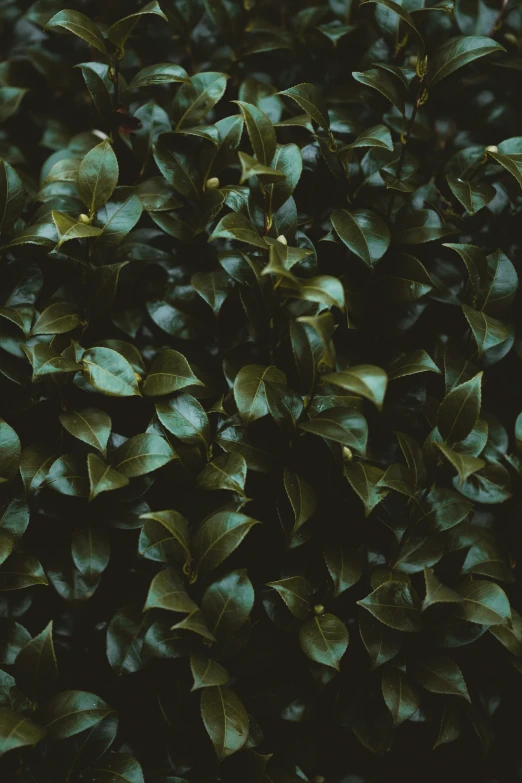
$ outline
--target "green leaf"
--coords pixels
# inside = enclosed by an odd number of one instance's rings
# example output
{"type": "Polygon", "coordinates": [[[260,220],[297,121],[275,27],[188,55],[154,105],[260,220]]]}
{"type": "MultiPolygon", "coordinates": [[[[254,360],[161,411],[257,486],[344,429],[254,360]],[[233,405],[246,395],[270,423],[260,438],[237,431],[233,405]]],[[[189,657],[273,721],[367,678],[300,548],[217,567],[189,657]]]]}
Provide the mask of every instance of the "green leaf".
{"type": "Polygon", "coordinates": [[[243,456],[239,454],[230,453],[221,455],[208,463],[198,476],[196,481],[197,485],[203,489],[212,490],[230,490],[244,496],[244,491],[247,474],[247,465],[243,456]]]}
{"type": "Polygon", "coordinates": [[[445,694],[463,697],[466,701],[471,702],[464,678],[460,669],[451,658],[444,656],[436,656],[416,663],[414,671],[416,680],[427,690],[433,693],[440,694],[445,694]]]}
{"type": "Polygon", "coordinates": [[[455,227],[448,223],[442,223],[438,213],[431,209],[420,209],[406,214],[397,221],[396,229],[393,235],[393,241],[398,244],[409,245],[421,244],[437,240],[450,234],[456,233],[455,227]]]}
{"type": "Polygon", "coordinates": [[[364,565],[364,558],[358,550],[347,547],[341,544],[328,544],[324,550],[324,556],[327,568],[334,584],[334,597],[336,598],[353,585],[360,579],[363,573],[364,565]]]}
{"type": "Polygon", "coordinates": [[[494,462],[488,464],[478,472],[474,474],[462,485],[457,486],[460,493],[470,500],[480,503],[489,504],[502,503],[512,497],[511,486],[511,478],[509,473],[505,467],[498,463],[494,462]]]}
{"type": "Polygon", "coordinates": [[[56,211],[52,211],[52,218],[58,233],[58,237],[57,250],[66,242],[76,239],[81,239],[99,236],[103,230],[96,227],[82,222],[62,212],[56,211]]]}
{"type": "MultiPolygon", "coordinates": [[[[107,124],[111,122],[113,109],[112,86],[109,77],[109,66],[98,62],[87,62],[85,63],[80,63],[74,67],[81,69],[85,84],[103,122],[107,124]]],[[[60,165],[63,161],[59,161],[53,168],[46,179],[48,180],[54,172],[55,168],[62,175],[69,177],[75,176],[71,181],[77,182],[77,171],[80,161],[78,158],[69,158],[64,172],[60,165]]]]}
{"type": "Polygon", "coordinates": [[[82,13],[74,10],[67,9],[60,11],[51,18],[44,27],[44,30],[60,27],[72,33],[85,41],[103,54],[107,54],[107,49],[101,32],[98,26],[82,13]]]}
{"type": "Polygon", "coordinates": [[[89,493],[89,482],[85,463],[73,454],[67,454],[60,457],[54,461],[50,468],[44,485],[53,489],[60,494],[76,497],[88,497],[89,493]]]}
{"type": "Polygon", "coordinates": [[[302,651],[312,660],[340,671],[340,662],[348,646],[349,640],[349,635],[345,625],[335,615],[327,613],[315,617],[305,622],[299,629],[299,639],[302,651]]]}
{"type": "Polygon", "coordinates": [[[113,781],[118,781],[118,783],[145,783],[141,766],[135,758],[129,754],[117,753],[103,758],[96,762],[96,766],[90,767],[83,773],[86,779],[91,783],[113,783],[113,781]]]}
{"type": "Polygon", "coordinates": [[[193,153],[194,151],[191,140],[175,133],[161,133],[153,145],[153,151],[154,159],[160,171],[174,190],[186,198],[194,201],[199,199],[201,187],[201,176],[193,153]]]}
{"type": "Polygon", "coordinates": [[[460,255],[466,266],[473,289],[475,307],[494,317],[504,315],[509,311],[515,295],[518,283],[517,273],[512,263],[505,254],[498,250],[487,256],[477,246],[460,244],[446,244],[445,246],[454,250],[460,255]]]}
{"type": "Polygon", "coordinates": [[[140,609],[132,605],[123,606],[112,618],[107,629],[106,654],[108,662],[119,676],[137,671],[142,668],[142,651],[144,644],[144,638],[149,624],[148,615],[144,614],[140,609]]]}
{"type": "Polygon", "coordinates": [[[175,396],[166,401],[156,402],[155,407],[158,418],[162,424],[168,431],[187,444],[203,446],[207,449],[210,442],[210,429],[208,417],[202,405],[191,395],[182,393],[175,396]]]}
{"type": "MultiPolygon", "coordinates": [[[[120,243],[139,221],[143,210],[140,198],[131,187],[117,187],[112,194],[110,200],[99,209],[95,218],[95,223],[102,230],[97,239],[97,243],[108,245],[114,245],[120,243]]],[[[108,285],[115,291],[118,273],[125,264],[119,264],[98,267],[94,272],[94,280],[102,289],[108,285]],[[108,281],[98,278],[109,277],[108,281]]],[[[102,312],[109,308],[114,297],[112,293],[112,298],[104,292],[104,299],[97,304],[97,311],[102,312]]]]}
{"type": "Polygon", "coordinates": [[[410,375],[428,371],[435,372],[441,375],[441,371],[433,361],[427,352],[423,349],[418,349],[403,356],[394,363],[388,372],[388,379],[392,380],[410,375]]]}
{"type": "Polygon", "coordinates": [[[20,178],[17,173],[7,161],[0,159],[0,233],[7,233],[12,229],[22,212],[25,201],[25,192],[20,178]]]}
{"type": "Polygon", "coordinates": [[[151,367],[143,386],[143,393],[148,396],[159,396],[169,394],[180,390],[188,386],[199,385],[204,385],[193,373],[187,360],[182,354],[174,350],[165,350],[156,357],[151,367]]]}
{"type": "Polygon", "coordinates": [[[363,599],[357,603],[368,611],[382,623],[396,630],[407,632],[416,632],[422,630],[422,620],[419,602],[411,587],[403,582],[387,581],[363,599]]]}
{"type": "Polygon", "coordinates": [[[36,585],[48,585],[48,581],[43,570],[42,566],[38,560],[31,556],[15,552],[4,562],[0,568],[0,591],[9,591],[27,588],[36,585]]]}
{"type": "Polygon", "coordinates": [[[115,189],[118,182],[119,172],[118,163],[110,142],[106,139],[89,151],[81,161],[78,171],[78,192],[83,202],[89,210],[91,216],[109,200],[115,189]]]}
{"type": "Polygon", "coordinates": [[[0,477],[5,481],[12,477],[18,470],[20,464],[21,454],[21,445],[20,440],[15,430],[6,422],[0,418],[0,477]]]}
{"type": "Polygon", "coordinates": [[[510,329],[501,321],[481,311],[476,310],[466,305],[462,305],[462,309],[471,329],[477,345],[479,355],[491,348],[501,344],[509,338],[511,334],[510,329]]]}
{"type": "Polygon", "coordinates": [[[189,530],[187,521],[179,512],[172,510],[147,512],[139,517],[145,521],[140,534],[138,549],[140,555],[148,559],[163,562],[173,561],[190,563],[191,558],[189,540],[189,530]]]}
{"type": "Polygon", "coordinates": [[[487,152],[492,158],[513,176],[522,188],[522,160],[520,152],[518,149],[511,154],[504,154],[508,151],[498,151],[496,152],[488,149],[487,152]]]}
{"type": "Polygon", "coordinates": [[[321,380],[327,383],[331,383],[340,387],[348,391],[351,391],[368,399],[374,403],[378,409],[382,409],[385,394],[387,385],[387,375],[382,369],[373,365],[359,365],[349,369],[323,375],[321,380]]]}
{"type": "Polygon", "coordinates": [[[15,665],[17,682],[30,697],[40,701],[54,691],[58,678],[58,669],[52,636],[53,632],[53,625],[52,620],[41,633],[36,636],[23,647],[18,654],[15,665]]]}
{"type": "Polygon", "coordinates": [[[367,147],[373,147],[382,148],[393,151],[394,147],[389,129],[384,125],[377,125],[366,129],[352,142],[345,148],[352,149],[367,147]]]}
{"type": "Polygon", "coordinates": [[[129,483],[128,477],[118,472],[106,464],[101,458],[94,454],[90,453],[87,457],[87,465],[90,491],[89,492],[89,500],[91,501],[101,493],[121,488],[125,486],[129,483]]]}
{"type": "Polygon", "coordinates": [[[222,306],[230,292],[231,286],[229,277],[222,269],[207,273],[196,273],[191,278],[191,284],[199,294],[209,305],[217,317],[222,306]]]}
{"type": "Polygon", "coordinates": [[[314,488],[302,477],[293,471],[285,468],[284,475],[284,487],[293,510],[294,518],[293,534],[312,517],[316,510],[317,506],[317,494],[314,488]]]}
{"type": "Polygon", "coordinates": [[[226,239],[234,239],[241,242],[267,250],[267,244],[250,221],[244,216],[235,212],[231,212],[223,217],[213,231],[209,238],[209,242],[219,238],[226,239]]]}
{"type": "Polygon", "coordinates": [[[481,384],[483,372],[480,372],[470,380],[452,389],[445,397],[439,407],[437,418],[437,425],[442,436],[447,443],[454,443],[462,440],[467,437],[475,425],[479,417],[481,404],[481,384]]]}
{"type": "Polygon", "coordinates": [[[461,454],[445,445],[440,443],[435,444],[450,463],[457,471],[462,485],[470,475],[483,468],[487,463],[483,460],[467,454],[461,454]]]}
{"type": "Polygon", "coordinates": [[[59,334],[68,332],[72,330],[81,323],[81,317],[75,312],[75,308],[63,302],[58,302],[45,309],[36,321],[32,329],[32,335],[49,334],[59,334]]]}
{"type": "Polygon", "coordinates": [[[108,396],[121,397],[140,395],[135,371],[127,360],[119,353],[111,349],[103,347],[96,347],[87,350],[81,359],[86,378],[96,390],[108,396]]]}
{"type": "Polygon", "coordinates": [[[268,582],[267,586],[273,588],[280,596],[292,614],[299,619],[305,620],[310,613],[312,607],[310,602],[313,590],[311,585],[305,577],[301,576],[294,576],[276,581],[268,582]]]}
{"type": "Polygon", "coordinates": [[[76,567],[85,578],[88,583],[95,584],[100,576],[107,567],[111,554],[110,540],[103,528],[90,525],[87,527],[76,529],[73,533],[71,546],[72,558],[76,567]]]}
{"type": "Polygon", "coordinates": [[[420,705],[420,697],[418,691],[408,678],[396,666],[391,666],[383,671],[381,679],[381,687],[384,700],[392,716],[394,724],[396,726],[408,719],[416,712],[420,705]]]}
{"type": "MultiPolygon", "coordinates": [[[[274,128],[272,123],[268,116],[260,109],[255,105],[241,101],[235,101],[239,106],[242,112],[247,130],[254,154],[261,165],[265,167],[269,167],[274,157],[277,142],[274,128]]],[[[277,176],[283,176],[280,172],[277,176]]]]}
{"type": "Polygon", "coordinates": [[[284,178],[284,173],[268,166],[264,165],[248,154],[240,151],[238,155],[241,164],[242,172],[240,182],[241,185],[252,177],[260,177],[263,183],[276,182],[284,178]]]}
{"type": "Polygon", "coordinates": [[[0,757],[10,750],[12,750],[20,747],[37,745],[44,737],[46,733],[45,729],[28,718],[6,707],[0,707],[0,757]]]}
{"type": "Polygon", "coordinates": [[[194,654],[190,656],[190,666],[194,682],[191,691],[208,687],[224,685],[229,679],[229,675],[225,668],[218,663],[200,654],[194,654]]]}
{"type": "Polygon", "coordinates": [[[463,498],[459,493],[449,489],[438,487],[434,487],[427,496],[424,506],[424,513],[420,521],[423,529],[434,531],[442,531],[451,529],[464,520],[468,515],[472,509],[472,504],[463,498]]]}
{"type": "Polygon", "coordinates": [[[404,115],[405,91],[405,87],[385,71],[376,68],[361,72],[353,71],[352,75],[355,80],[360,83],[376,90],[380,93],[398,109],[400,113],[404,115]]]}
{"type": "Polygon", "coordinates": [[[267,210],[268,216],[272,216],[284,205],[294,192],[301,177],[303,166],[303,161],[300,148],[295,144],[286,144],[284,145],[277,145],[275,153],[271,163],[272,168],[284,174],[284,179],[280,179],[266,187],[268,195],[267,204],[267,210]]]}
{"type": "Polygon", "coordinates": [[[112,428],[112,424],[110,416],[101,409],[90,407],[61,414],[59,418],[62,425],[72,436],[92,446],[105,455],[109,436],[112,428]]]}
{"type": "Polygon", "coordinates": [[[267,367],[259,365],[245,365],[237,374],[234,381],[234,398],[241,417],[246,425],[268,414],[265,382],[279,383],[286,384],[286,377],[283,372],[272,366],[267,367]]]}
{"type": "Polygon", "coordinates": [[[443,79],[462,67],[481,57],[497,52],[506,51],[503,47],[491,38],[483,36],[463,36],[450,39],[437,48],[434,55],[430,58],[428,66],[428,83],[430,88],[443,79]]]}
{"type": "Polygon", "coordinates": [[[354,449],[361,454],[365,455],[368,435],[368,426],[366,420],[358,411],[348,408],[330,408],[318,414],[311,421],[300,423],[299,428],[307,432],[312,433],[354,449]]]}
{"type": "Polygon", "coordinates": [[[345,461],[344,466],[344,474],[351,486],[363,503],[365,508],[365,516],[368,516],[371,512],[383,499],[388,494],[389,490],[379,483],[385,474],[381,469],[371,465],[353,461],[345,461]]]}
{"type": "Polygon", "coordinates": [[[177,123],[177,130],[186,127],[192,127],[200,122],[222,97],[225,91],[228,78],[227,74],[216,72],[202,72],[190,77],[190,84],[183,84],[179,89],[173,103],[173,113],[177,123]]]}
{"type": "Polygon", "coordinates": [[[462,600],[461,596],[453,590],[442,584],[434,573],[432,569],[424,567],[424,572],[426,591],[425,597],[422,606],[422,611],[425,611],[428,607],[438,603],[460,603],[462,600]]]}
{"type": "Polygon", "coordinates": [[[258,521],[242,514],[230,511],[218,511],[206,519],[196,533],[192,543],[192,549],[195,565],[195,571],[199,574],[206,573],[221,564],[239,545],[253,526],[260,523],[258,521]]]}
{"type": "Polygon", "coordinates": [[[372,268],[375,264],[386,252],[390,243],[390,234],[387,226],[377,214],[369,210],[361,209],[352,212],[342,209],[337,209],[331,215],[332,224],[341,241],[355,254],[364,261],[367,266],[372,268]]]}
{"type": "Polygon", "coordinates": [[[469,215],[473,215],[489,203],[495,196],[496,192],[494,187],[488,183],[473,183],[467,180],[462,179],[456,175],[449,173],[446,178],[449,186],[454,195],[466,210],[469,215]]]}
{"type": "Polygon", "coordinates": [[[135,75],[129,84],[127,89],[128,91],[153,85],[161,85],[180,82],[189,82],[188,75],[184,68],[176,64],[170,63],[160,63],[152,65],[146,66],[135,75]]]}
{"type": "Polygon", "coordinates": [[[510,621],[511,613],[509,601],[504,591],[497,584],[484,580],[475,580],[469,579],[459,586],[458,592],[462,599],[459,612],[461,617],[469,622],[473,622],[489,626],[506,624],[510,621]]]}
{"type": "Polygon", "coordinates": [[[67,690],[53,696],[44,704],[42,717],[47,729],[47,736],[53,740],[64,739],[75,735],[97,724],[113,711],[111,707],[98,696],[91,693],[79,690],[67,690]]]}
{"type": "Polygon", "coordinates": [[[218,758],[221,761],[242,749],[247,741],[249,731],[247,714],[243,704],[232,690],[219,686],[214,686],[202,689],[201,700],[201,713],[204,725],[213,745],[218,758]]]}
{"type": "Polygon", "coordinates": [[[158,435],[150,433],[143,433],[130,438],[116,450],[113,456],[113,463],[116,470],[124,476],[130,478],[144,475],[160,468],[177,457],[175,453],[166,439],[158,435]]]}
{"type": "Polygon", "coordinates": [[[330,130],[330,122],[327,108],[320,90],[312,84],[308,83],[302,83],[283,91],[277,94],[288,96],[294,101],[321,127],[325,130],[330,130]]]}
{"type": "Polygon", "coordinates": [[[138,11],[123,18],[114,23],[109,29],[107,33],[109,40],[116,45],[121,52],[123,52],[124,47],[135,26],[142,15],[149,14],[157,15],[166,20],[167,16],[164,14],[156,0],[153,0],[144,6],[138,11]]]}
{"type": "Polygon", "coordinates": [[[210,584],[207,588],[202,599],[202,608],[207,619],[213,635],[218,638],[224,634],[236,632],[246,623],[254,604],[254,590],[245,569],[241,569],[229,573],[210,584]]]}
{"type": "Polygon", "coordinates": [[[372,671],[388,661],[394,658],[401,649],[403,645],[405,638],[402,633],[392,629],[380,622],[367,612],[361,609],[359,613],[359,629],[362,641],[370,657],[372,667],[372,671]]]}
{"type": "Polygon", "coordinates": [[[400,4],[393,2],[393,0],[363,0],[364,3],[372,2],[383,6],[398,15],[401,21],[407,25],[416,39],[419,50],[419,60],[424,54],[424,41],[418,30],[412,17],[400,4]]]}
{"type": "Polygon", "coordinates": [[[145,605],[144,604],[143,612],[154,608],[189,614],[198,608],[186,591],[181,577],[173,569],[165,569],[157,574],[153,579],[150,585],[145,605]]]}

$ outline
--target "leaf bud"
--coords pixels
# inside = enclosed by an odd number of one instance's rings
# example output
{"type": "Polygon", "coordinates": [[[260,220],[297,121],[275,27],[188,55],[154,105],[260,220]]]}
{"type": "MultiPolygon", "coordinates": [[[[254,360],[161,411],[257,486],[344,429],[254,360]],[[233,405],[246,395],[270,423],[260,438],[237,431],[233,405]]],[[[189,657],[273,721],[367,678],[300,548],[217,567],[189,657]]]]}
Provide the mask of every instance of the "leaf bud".
{"type": "Polygon", "coordinates": [[[81,213],[78,218],[79,222],[86,224],[88,224],[91,222],[89,216],[84,213],[81,213]]]}
{"type": "Polygon", "coordinates": [[[485,150],[487,152],[497,153],[498,151],[498,147],[495,145],[490,145],[486,147],[485,150]]]}
{"type": "Polygon", "coordinates": [[[286,246],[288,243],[286,237],[282,234],[277,237],[277,241],[286,246]]]}
{"type": "Polygon", "coordinates": [[[325,610],[325,608],[322,604],[318,604],[313,607],[313,610],[316,615],[320,615],[324,614],[325,610]]]}
{"type": "Polygon", "coordinates": [[[215,177],[210,177],[206,182],[206,190],[210,190],[217,189],[220,187],[220,183],[219,178],[215,177]]]}

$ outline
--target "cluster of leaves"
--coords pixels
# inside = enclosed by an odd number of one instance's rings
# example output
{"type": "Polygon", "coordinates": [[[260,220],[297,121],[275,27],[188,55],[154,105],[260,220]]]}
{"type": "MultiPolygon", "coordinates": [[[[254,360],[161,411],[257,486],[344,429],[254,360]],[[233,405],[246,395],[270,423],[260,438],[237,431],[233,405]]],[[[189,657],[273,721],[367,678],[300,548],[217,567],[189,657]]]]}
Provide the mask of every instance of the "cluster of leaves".
{"type": "Polygon", "coordinates": [[[521,487],[522,461],[522,325],[517,270],[522,269],[522,141],[519,104],[522,37],[522,8],[508,0],[232,0],[72,1],[66,10],[55,0],[0,0],[0,135],[0,436],[0,770],[6,783],[209,783],[217,780],[256,783],[361,783],[393,779],[439,781],[454,770],[478,781],[516,780],[522,775],[517,710],[522,692],[521,487]]]}

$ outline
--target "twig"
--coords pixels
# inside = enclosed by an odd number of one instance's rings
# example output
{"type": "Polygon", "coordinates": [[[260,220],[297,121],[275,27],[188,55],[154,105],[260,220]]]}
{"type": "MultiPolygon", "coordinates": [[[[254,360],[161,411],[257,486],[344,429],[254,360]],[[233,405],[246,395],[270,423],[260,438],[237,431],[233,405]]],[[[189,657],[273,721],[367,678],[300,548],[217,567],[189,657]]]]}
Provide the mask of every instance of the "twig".
{"type": "Polygon", "coordinates": [[[508,11],[509,0],[503,0],[501,8],[493,24],[489,33],[488,32],[488,37],[492,37],[500,28],[502,24],[504,17],[508,11]]]}

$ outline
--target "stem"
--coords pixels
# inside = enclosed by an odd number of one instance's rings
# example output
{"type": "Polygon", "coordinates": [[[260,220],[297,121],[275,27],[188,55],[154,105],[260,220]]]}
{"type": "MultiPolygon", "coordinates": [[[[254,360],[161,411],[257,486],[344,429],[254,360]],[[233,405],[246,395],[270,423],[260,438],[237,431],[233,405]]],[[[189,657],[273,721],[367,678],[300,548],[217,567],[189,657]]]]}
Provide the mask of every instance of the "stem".
{"type": "Polygon", "coordinates": [[[489,33],[488,32],[488,37],[493,37],[495,33],[499,30],[502,25],[503,21],[508,9],[509,0],[503,0],[502,5],[489,33]]]}
{"type": "MultiPolygon", "coordinates": [[[[405,135],[401,135],[401,140],[402,144],[397,169],[396,180],[400,180],[404,163],[406,147],[409,141],[413,128],[418,109],[421,104],[421,99],[423,94],[424,76],[420,78],[415,102],[408,124],[405,135]]],[[[392,213],[396,195],[396,191],[394,191],[390,204],[388,212],[388,217],[392,213]]]]}

